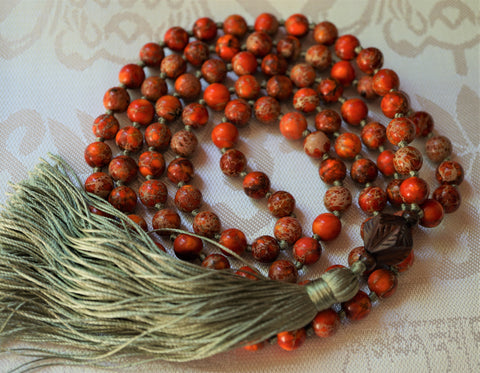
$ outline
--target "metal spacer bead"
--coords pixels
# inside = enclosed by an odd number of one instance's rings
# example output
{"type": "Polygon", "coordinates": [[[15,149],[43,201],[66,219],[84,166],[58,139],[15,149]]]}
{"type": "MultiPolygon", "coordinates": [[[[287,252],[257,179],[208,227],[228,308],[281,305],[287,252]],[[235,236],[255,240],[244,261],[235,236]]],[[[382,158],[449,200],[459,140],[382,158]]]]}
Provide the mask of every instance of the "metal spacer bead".
{"type": "Polygon", "coordinates": [[[250,105],[249,106],[253,107],[255,105],[255,101],[254,100],[250,100],[246,102],[250,105]]]}
{"type": "Polygon", "coordinates": [[[379,215],[380,212],[378,211],[373,211],[372,215],[375,216],[379,215]]]}
{"type": "Polygon", "coordinates": [[[178,234],[172,233],[169,237],[171,241],[173,241],[177,238],[178,234]]]}
{"type": "Polygon", "coordinates": [[[305,50],[304,52],[303,50],[300,54],[300,55],[301,58],[305,58],[306,54],[305,50]]]}
{"type": "Polygon", "coordinates": [[[166,122],[165,118],[161,117],[159,117],[158,120],[158,122],[162,124],[166,124],[166,122]]]}
{"type": "Polygon", "coordinates": [[[243,178],[247,176],[249,174],[247,172],[243,171],[241,172],[240,172],[239,176],[243,178]]]}
{"type": "Polygon", "coordinates": [[[401,204],[401,209],[402,211],[406,211],[408,209],[408,205],[404,203],[401,204]]]}
{"type": "Polygon", "coordinates": [[[233,70],[233,66],[232,63],[228,63],[227,65],[226,63],[226,67],[227,71],[231,71],[233,70]]]}
{"type": "Polygon", "coordinates": [[[152,146],[150,147],[148,147],[148,151],[156,151],[156,148],[152,146]]]}
{"type": "Polygon", "coordinates": [[[216,27],[219,28],[223,28],[223,23],[221,22],[216,22],[216,27]]]}
{"type": "Polygon", "coordinates": [[[233,87],[229,87],[228,90],[230,93],[235,93],[235,88],[233,87]]]}
{"type": "Polygon", "coordinates": [[[403,113],[396,113],[394,116],[394,118],[400,118],[405,117],[405,114],[403,113]]]}
{"type": "Polygon", "coordinates": [[[200,79],[202,76],[202,74],[200,70],[196,70],[194,74],[196,78],[200,79]]]}
{"type": "Polygon", "coordinates": [[[173,92],[172,95],[173,96],[177,98],[180,98],[181,97],[179,93],[177,92],[173,92]]]}
{"type": "Polygon", "coordinates": [[[188,30],[187,33],[189,37],[193,37],[194,35],[193,31],[192,30],[188,30]]]}
{"type": "Polygon", "coordinates": [[[207,256],[204,252],[200,252],[198,256],[199,259],[203,262],[205,260],[207,256]]]}
{"type": "Polygon", "coordinates": [[[120,83],[118,86],[125,89],[126,87],[127,86],[123,83],[120,83]]]}
{"type": "Polygon", "coordinates": [[[248,32],[253,32],[254,30],[254,29],[253,25],[248,25],[247,28],[248,32]]]}
{"type": "Polygon", "coordinates": [[[330,154],[329,153],[325,153],[322,157],[322,161],[326,160],[330,158],[330,154]]]}
{"type": "Polygon", "coordinates": [[[352,84],[355,88],[358,84],[358,81],[359,80],[355,79],[352,81],[352,84]]]}
{"type": "Polygon", "coordinates": [[[383,152],[385,149],[383,145],[381,145],[378,147],[378,151],[380,152],[383,152]]]}
{"type": "Polygon", "coordinates": [[[165,41],[160,41],[156,44],[160,44],[158,45],[162,48],[164,48],[166,45],[165,41]]]}
{"type": "Polygon", "coordinates": [[[340,135],[341,134],[337,131],[333,133],[333,137],[336,138],[338,138],[340,135]]]}
{"type": "Polygon", "coordinates": [[[223,147],[225,148],[221,148],[220,150],[222,154],[226,153],[229,149],[230,148],[223,147]]]}
{"type": "Polygon", "coordinates": [[[117,180],[115,183],[115,184],[117,187],[125,185],[124,184],[124,182],[120,180],[117,180]]]}
{"type": "Polygon", "coordinates": [[[209,52],[215,52],[216,50],[215,51],[215,46],[214,45],[210,45],[208,48],[209,52]]]}
{"type": "Polygon", "coordinates": [[[248,252],[252,252],[252,246],[249,244],[248,244],[245,250],[248,252]]]}
{"type": "Polygon", "coordinates": [[[361,154],[357,154],[354,159],[355,160],[359,160],[364,158],[361,154]]]}
{"type": "Polygon", "coordinates": [[[191,132],[193,129],[194,128],[190,125],[185,125],[184,128],[186,131],[191,132]]]}
{"type": "Polygon", "coordinates": [[[361,128],[365,127],[367,125],[367,121],[364,119],[359,122],[361,123],[359,123],[361,128]]]}
{"type": "Polygon", "coordinates": [[[317,234],[313,234],[312,237],[314,239],[319,242],[321,241],[321,237],[317,234]]]}
{"type": "Polygon", "coordinates": [[[401,175],[399,173],[395,172],[393,176],[395,180],[396,179],[400,179],[401,177],[401,175]]]}
{"type": "Polygon", "coordinates": [[[240,51],[246,51],[247,49],[246,44],[242,44],[240,49],[242,50],[240,51]]]}
{"type": "Polygon", "coordinates": [[[150,174],[146,176],[146,180],[150,180],[154,179],[153,175],[150,174]]]}
{"type": "Polygon", "coordinates": [[[260,87],[263,89],[265,89],[267,85],[267,81],[266,80],[262,80],[260,84],[260,87]]]}
{"type": "Polygon", "coordinates": [[[364,187],[367,188],[372,186],[372,183],[368,182],[366,183],[365,183],[364,187]]]}
{"type": "Polygon", "coordinates": [[[270,191],[269,191],[265,194],[265,198],[269,199],[272,195],[273,193],[270,191]]]}

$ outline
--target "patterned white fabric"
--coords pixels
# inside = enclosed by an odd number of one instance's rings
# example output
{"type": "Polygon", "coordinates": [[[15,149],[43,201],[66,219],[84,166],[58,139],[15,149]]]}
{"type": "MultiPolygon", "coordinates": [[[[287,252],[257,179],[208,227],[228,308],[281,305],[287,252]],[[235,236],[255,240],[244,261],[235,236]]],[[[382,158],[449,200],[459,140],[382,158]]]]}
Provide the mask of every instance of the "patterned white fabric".
{"type": "MultiPolygon", "coordinates": [[[[480,100],[479,61],[480,51],[479,2],[474,0],[412,1],[320,1],[306,0],[288,1],[258,0],[224,1],[205,0],[119,1],[102,0],[92,1],[17,0],[5,2],[0,6],[0,64],[2,91],[0,107],[0,203],[5,201],[9,183],[24,179],[38,160],[49,152],[63,155],[84,180],[90,172],[83,158],[84,147],[95,140],[91,128],[94,119],[104,112],[102,101],[104,92],[117,84],[118,71],[123,64],[137,61],[139,48],[147,42],[161,40],[168,27],[177,25],[190,29],[196,19],[204,15],[220,22],[230,14],[242,14],[251,25],[259,13],[270,12],[283,19],[294,13],[304,13],[313,23],[328,20],[336,24],[341,34],[354,33],[365,47],[376,46],[384,53],[384,66],[395,70],[400,77],[401,89],[409,95],[412,109],[429,111],[435,120],[435,132],[450,138],[454,147],[454,156],[465,168],[465,181],[459,186],[463,203],[459,211],[446,216],[442,224],[436,229],[416,229],[414,236],[416,262],[410,270],[400,276],[398,290],[392,298],[375,304],[371,314],[362,321],[346,323],[335,336],[325,340],[312,337],[296,352],[287,352],[271,345],[256,353],[238,350],[200,361],[183,364],[152,363],[124,370],[140,372],[162,371],[175,372],[347,372],[476,372],[480,370],[480,279],[479,230],[480,148],[479,114],[480,100]]],[[[301,142],[287,141],[280,135],[277,124],[263,125],[252,119],[251,125],[241,129],[239,148],[247,155],[249,169],[262,171],[270,176],[273,190],[288,190],[297,200],[296,214],[304,226],[304,234],[310,235],[313,218],[325,211],[323,196],[327,188],[318,177],[318,163],[304,155],[301,142]]],[[[252,201],[241,191],[241,180],[225,178],[218,167],[220,154],[210,140],[210,129],[222,119],[220,113],[215,113],[206,129],[196,131],[201,145],[193,160],[197,173],[193,182],[204,194],[204,208],[218,213],[224,229],[234,227],[244,231],[250,241],[262,234],[272,234],[275,221],[268,212],[265,201],[252,201]]],[[[361,244],[359,225],[367,216],[359,210],[356,200],[361,189],[347,181],[355,202],[342,219],[344,228],[336,241],[326,244],[320,262],[301,272],[301,280],[316,276],[332,263],[345,264],[349,250],[361,244]]],[[[437,185],[434,175],[435,165],[426,158],[421,173],[434,191],[437,185]]],[[[5,371],[18,365],[24,358],[1,355],[0,370],[5,371]]],[[[55,367],[43,369],[54,372],[92,372],[96,369],[55,367]]],[[[370,117],[386,124],[377,100],[371,107],[370,117]]],[[[189,218],[184,216],[183,227],[191,229],[189,218]]],[[[415,144],[424,152],[424,140],[416,140],[415,144]]],[[[343,131],[359,132],[343,123],[343,131]]],[[[169,184],[171,206],[174,187],[169,184]]],[[[309,125],[313,129],[313,115],[308,117],[309,125]]],[[[347,90],[346,95],[352,97],[354,91],[347,90]]],[[[172,159],[174,155],[168,152],[165,158],[172,159]]],[[[181,122],[172,126],[181,129],[181,122]]]]}

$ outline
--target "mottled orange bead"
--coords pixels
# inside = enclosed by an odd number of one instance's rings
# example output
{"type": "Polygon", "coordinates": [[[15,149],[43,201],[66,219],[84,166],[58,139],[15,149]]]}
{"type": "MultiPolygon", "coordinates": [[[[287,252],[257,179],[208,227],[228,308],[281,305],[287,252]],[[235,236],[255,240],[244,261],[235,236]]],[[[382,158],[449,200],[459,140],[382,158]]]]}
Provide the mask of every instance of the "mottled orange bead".
{"type": "Polygon", "coordinates": [[[322,213],[316,217],[312,224],[312,232],[319,237],[320,241],[330,241],[338,237],[341,231],[342,225],[340,219],[332,213],[322,213]]]}
{"type": "Polygon", "coordinates": [[[393,159],[393,165],[396,172],[402,175],[407,175],[413,171],[419,171],[423,164],[423,158],[421,152],[413,146],[406,146],[398,149],[395,153],[393,159]]]}
{"type": "Polygon", "coordinates": [[[383,96],[393,89],[395,90],[398,89],[400,83],[398,75],[392,70],[388,69],[381,69],[373,76],[372,87],[375,93],[380,96],[383,96]]]}
{"type": "Polygon", "coordinates": [[[434,126],[434,122],[432,116],[426,112],[421,111],[417,111],[409,117],[413,122],[416,128],[416,135],[417,137],[422,136],[424,137],[428,135],[432,132],[434,126]]]}
{"type": "Polygon", "coordinates": [[[293,196],[289,193],[285,191],[277,191],[271,195],[268,199],[268,208],[272,215],[279,218],[291,215],[295,207],[295,200],[293,196]]]}
{"type": "Polygon", "coordinates": [[[224,81],[227,75],[227,69],[225,64],[223,60],[217,59],[209,59],[202,64],[201,70],[202,76],[206,82],[211,84],[214,83],[220,83],[224,81]]]}
{"type": "Polygon", "coordinates": [[[194,75],[190,73],[184,73],[178,77],[175,81],[175,85],[174,85],[176,93],[182,98],[186,100],[192,100],[198,97],[201,91],[201,84],[198,78],[194,75]]]}
{"type": "Polygon", "coordinates": [[[187,183],[193,178],[194,174],[194,169],[193,165],[191,161],[183,157],[179,157],[172,160],[169,164],[167,168],[167,177],[175,184],[182,182],[187,183]]]}
{"type": "Polygon", "coordinates": [[[182,111],[182,105],[180,101],[177,97],[170,95],[165,95],[160,98],[156,101],[155,108],[157,114],[159,118],[163,118],[166,122],[171,122],[177,119],[181,115],[182,111]]]}
{"type": "Polygon", "coordinates": [[[402,184],[403,180],[404,179],[392,179],[388,184],[386,188],[387,199],[389,203],[393,206],[400,206],[403,202],[402,198],[400,194],[400,185],[402,184]]]}
{"type": "Polygon", "coordinates": [[[121,68],[118,78],[120,83],[122,84],[127,88],[136,89],[140,87],[145,78],[145,74],[143,68],[136,64],[127,64],[121,68]]]}
{"type": "Polygon", "coordinates": [[[270,123],[277,120],[280,115],[281,111],[281,107],[279,102],[275,98],[268,96],[263,96],[256,100],[253,108],[254,112],[256,118],[263,123],[270,123]]]}
{"type": "Polygon", "coordinates": [[[271,52],[273,44],[271,37],[267,33],[259,31],[261,32],[254,32],[250,34],[247,38],[246,43],[246,47],[247,51],[251,52],[254,56],[262,58],[271,52]]]}
{"type": "Polygon", "coordinates": [[[292,331],[277,333],[277,342],[278,346],[287,351],[292,351],[302,346],[306,339],[306,332],[304,328],[303,328],[292,331]]]}
{"type": "Polygon", "coordinates": [[[391,120],[387,126],[386,131],[387,138],[392,145],[399,145],[399,143],[404,142],[408,144],[414,140],[416,131],[415,126],[411,120],[405,117],[399,117],[391,120]]]}
{"type": "MultiPolygon", "coordinates": [[[[347,261],[350,267],[356,262],[361,260],[365,264],[366,268],[364,274],[369,274],[375,269],[376,265],[376,261],[374,257],[366,251],[364,246],[359,246],[352,249],[349,253],[347,261]]],[[[362,223],[361,230],[361,235],[363,240],[363,226],[365,222],[371,219],[371,217],[362,223]]]]}
{"type": "Polygon", "coordinates": [[[243,181],[243,188],[245,193],[250,197],[254,199],[260,199],[266,196],[270,189],[270,181],[267,175],[262,172],[257,171],[251,172],[246,175],[243,181]]]}
{"type": "Polygon", "coordinates": [[[385,143],[387,139],[386,134],[386,130],[385,126],[377,122],[370,122],[363,127],[361,133],[361,138],[363,143],[370,149],[376,150],[385,143]]]}
{"type": "Polygon", "coordinates": [[[186,72],[187,66],[186,61],[180,55],[176,54],[167,55],[162,61],[160,68],[161,73],[165,74],[166,78],[175,79],[182,74],[186,72]]]}
{"type": "Polygon", "coordinates": [[[217,34],[217,26],[215,22],[211,19],[207,17],[203,17],[196,20],[193,26],[193,30],[192,30],[194,37],[198,39],[198,40],[207,41],[211,40],[215,38],[217,34]]]}
{"type": "Polygon", "coordinates": [[[327,209],[331,212],[336,211],[342,212],[346,210],[351,206],[352,200],[352,196],[349,190],[342,186],[333,186],[328,189],[324,196],[324,204],[327,209]]]}
{"type": "Polygon", "coordinates": [[[187,105],[183,108],[182,115],[182,121],[185,126],[190,126],[194,128],[202,128],[208,123],[209,117],[208,111],[205,106],[195,102],[187,105]]]}
{"type": "Polygon", "coordinates": [[[143,126],[147,126],[153,121],[155,110],[152,104],[148,100],[144,99],[136,99],[129,104],[127,111],[127,115],[130,120],[139,124],[143,126]]]}
{"type": "Polygon", "coordinates": [[[374,162],[367,158],[361,158],[354,161],[351,167],[351,172],[350,172],[352,180],[357,183],[360,184],[372,183],[377,178],[378,172],[378,168],[374,162]]]}
{"type": "Polygon", "coordinates": [[[404,115],[408,112],[409,108],[409,104],[407,96],[403,93],[399,91],[392,91],[394,92],[389,92],[384,95],[381,101],[381,109],[384,115],[389,118],[394,118],[397,114],[404,115]]]}
{"type": "Polygon", "coordinates": [[[410,268],[412,266],[415,259],[414,252],[415,251],[411,250],[410,253],[406,259],[405,259],[401,262],[392,266],[393,269],[399,272],[399,273],[404,272],[410,268]]]}
{"type": "Polygon", "coordinates": [[[304,133],[307,128],[307,122],[305,117],[301,113],[295,112],[291,112],[284,115],[280,120],[279,126],[281,134],[288,140],[298,140],[302,138],[304,133]]]}
{"type": "Polygon", "coordinates": [[[241,50],[239,41],[234,35],[226,34],[217,39],[215,50],[218,56],[223,60],[229,63],[235,55],[241,50]]]}
{"type": "Polygon", "coordinates": [[[220,167],[222,172],[227,176],[239,176],[246,168],[247,161],[245,155],[240,151],[236,149],[229,149],[221,156],[220,161],[220,167]]]}
{"type": "Polygon", "coordinates": [[[225,256],[215,253],[211,253],[213,254],[210,254],[202,261],[201,266],[205,268],[213,269],[217,270],[228,269],[230,268],[230,264],[228,260],[225,256]]]}
{"type": "Polygon", "coordinates": [[[158,206],[163,206],[167,199],[168,193],[166,185],[162,181],[153,179],[151,180],[146,180],[141,184],[138,192],[140,200],[144,206],[151,208],[158,206]]]}
{"type": "Polygon", "coordinates": [[[305,113],[309,113],[315,111],[317,107],[320,103],[320,100],[315,90],[311,88],[301,88],[294,94],[293,99],[293,105],[295,109],[301,111],[305,113]]]}
{"type": "Polygon", "coordinates": [[[243,75],[238,78],[235,83],[235,92],[239,98],[247,100],[252,100],[258,97],[260,93],[261,87],[259,83],[256,78],[252,75],[243,75]]]}
{"type": "Polygon", "coordinates": [[[244,346],[243,348],[248,351],[257,351],[261,350],[265,346],[265,342],[260,342],[255,344],[244,346]]]}
{"type": "Polygon", "coordinates": [[[290,15],[285,21],[285,29],[287,33],[296,37],[302,37],[306,35],[309,31],[309,23],[307,17],[302,14],[297,14],[290,15]]]}
{"type": "Polygon", "coordinates": [[[307,87],[313,84],[315,80],[316,76],[315,70],[312,66],[307,63],[296,63],[292,68],[290,72],[290,78],[295,86],[300,88],[307,87]]]}
{"type": "Polygon", "coordinates": [[[209,57],[209,48],[207,44],[201,41],[197,40],[191,42],[186,46],[184,51],[184,55],[187,61],[192,65],[197,67],[202,65],[209,57]]]}
{"type": "Polygon", "coordinates": [[[395,293],[397,287],[398,281],[397,277],[393,271],[386,269],[377,269],[369,275],[368,280],[368,285],[369,289],[375,293],[378,297],[382,299],[387,298],[391,296],[395,293]]]}
{"type": "Polygon", "coordinates": [[[426,145],[426,153],[429,159],[435,162],[440,162],[451,155],[452,151],[452,143],[447,137],[443,136],[433,136],[427,140],[426,145]]]}
{"type": "Polygon", "coordinates": [[[229,101],[225,108],[225,116],[227,120],[236,126],[240,126],[241,127],[247,125],[251,118],[252,114],[252,109],[246,100],[240,98],[229,101]]]}
{"type": "Polygon", "coordinates": [[[114,112],[122,112],[126,111],[130,102],[130,98],[128,93],[125,88],[119,87],[115,87],[108,89],[103,98],[103,104],[106,110],[110,110],[114,112]]]}
{"type": "Polygon", "coordinates": [[[313,33],[313,37],[315,42],[329,46],[334,44],[338,36],[338,31],[335,25],[328,21],[324,21],[317,24],[314,28],[313,33]]]}
{"type": "Polygon", "coordinates": [[[88,165],[92,167],[102,167],[108,165],[112,158],[112,153],[111,149],[107,143],[101,142],[95,142],[88,145],[85,150],[84,155],[85,160],[88,165]]]}
{"type": "Polygon", "coordinates": [[[373,47],[369,47],[361,50],[358,54],[356,58],[356,63],[360,70],[366,74],[371,75],[377,70],[381,68],[383,64],[383,56],[382,52],[378,49],[373,47]]]}
{"type": "Polygon", "coordinates": [[[127,186],[122,185],[117,187],[113,189],[108,198],[109,203],[114,207],[120,211],[125,213],[129,213],[133,212],[136,206],[137,198],[136,194],[133,189],[127,186]]]}
{"type": "Polygon", "coordinates": [[[227,87],[220,83],[211,83],[204,91],[203,98],[208,106],[213,110],[218,111],[224,110],[225,106],[229,102],[230,98],[230,93],[227,87]]]}
{"type": "Polygon", "coordinates": [[[287,35],[287,36],[281,39],[277,43],[277,53],[284,58],[288,60],[292,60],[293,61],[297,59],[300,54],[301,50],[301,44],[299,40],[295,37],[291,35],[287,35]]]}
{"type": "Polygon", "coordinates": [[[147,224],[144,218],[141,216],[135,214],[131,214],[127,217],[134,223],[140,227],[143,231],[147,232],[148,230],[147,224]]]}
{"type": "Polygon", "coordinates": [[[324,132],[320,131],[316,131],[307,135],[304,140],[303,146],[305,153],[309,156],[313,158],[318,159],[322,158],[329,150],[331,145],[330,140],[325,134],[324,132]]]}
{"type": "Polygon", "coordinates": [[[93,134],[97,137],[102,138],[105,140],[110,140],[114,138],[119,129],[119,123],[115,116],[108,114],[102,114],[96,118],[92,127],[93,134]]]}
{"type": "Polygon", "coordinates": [[[322,250],[320,244],[316,239],[309,237],[302,237],[294,243],[293,250],[293,256],[296,261],[302,264],[309,265],[316,263],[320,258],[322,250]]]}
{"type": "Polygon", "coordinates": [[[151,177],[155,178],[159,177],[164,173],[165,169],[165,162],[164,158],[162,154],[156,151],[147,151],[142,153],[139,157],[138,162],[138,166],[140,174],[145,177],[151,177]]]}
{"type": "Polygon", "coordinates": [[[276,223],[274,229],[274,235],[276,239],[280,241],[284,241],[290,245],[294,244],[302,235],[302,226],[296,218],[289,216],[284,216],[286,217],[279,218],[276,223]]]}
{"type": "Polygon", "coordinates": [[[239,132],[237,128],[233,124],[228,122],[224,122],[219,124],[214,127],[211,133],[211,138],[215,146],[221,149],[224,148],[231,148],[235,146],[238,141],[239,136],[239,132]]]}
{"type": "Polygon", "coordinates": [[[383,210],[386,206],[387,202],[387,196],[383,189],[377,186],[370,186],[363,189],[359,195],[358,200],[359,205],[362,210],[367,213],[371,214],[375,212],[379,212],[383,210]]]}
{"type": "Polygon", "coordinates": [[[462,166],[458,162],[454,161],[444,161],[439,164],[435,172],[435,176],[438,181],[442,184],[456,185],[460,185],[464,178],[464,171],[462,166]]]}
{"type": "Polygon", "coordinates": [[[247,278],[251,280],[259,280],[258,274],[255,270],[248,266],[241,266],[235,273],[236,275],[247,278]]]}
{"type": "Polygon", "coordinates": [[[317,44],[312,46],[307,49],[305,57],[305,61],[316,69],[320,71],[326,70],[330,66],[332,62],[332,58],[331,53],[329,48],[321,44],[317,44]]]}
{"type": "Polygon", "coordinates": [[[184,185],[178,189],[175,195],[174,201],[177,208],[181,211],[189,213],[199,208],[202,202],[202,194],[199,189],[191,185],[184,185]]]}
{"type": "Polygon", "coordinates": [[[146,44],[140,49],[139,56],[140,60],[148,67],[154,67],[158,68],[160,66],[161,62],[164,57],[164,50],[160,45],[156,43],[151,42],[146,44]]]}
{"type": "Polygon", "coordinates": [[[242,16],[234,14],[229,16],[224,20],[223,25],[223,30],[225,34],[231,34],[241,39],[246,34],[248,30],[248,26],[245,20],[242,16]]]}
{"type": "Polygon", "coordinates": [[[269,76],[279,75],[283,75],[287,72],[288,65],[287,61],[281,56],[277,54],[270,53],[265,56],[262,60],[261,69],[264,75],[269,76]]]}
{"type": "Polygon", "coordinates": [[[266,33],[270,35],[275,35],[279,27],[279,23],[277,18],[272,14],[268,13],[263,13],[259,15],[258,15],[255,21],[254,26],[254,30],[257,31],[261,31],[266,33]]]}
{"type": "Polygon", "coordinates": [[[393,176],[395,172],[395,168],[393,162],[393,161],[395,154],[392,150],[388,149],[380,153],[377,159],[377,168],[381,171],[384,176],[393,176]]]}
{"type": "Polygon", "coordinates": [[[170,146],[174,153],[180,156],[184,157],[188,157],[192,156],[195,152],[198,145],[198,140],[196,136],[192,131],[184,130],[178,130],[172,137],[171,141],[170,146]]]}
{"type": "Polygon", "coordinates": [[[404,203],[411,204],[421,204],[428,198],[429,192],[429,187],[425,180],[416,176],[413,176],[406,179],[400,184],[400,188],[399,192],[404,203]]]}
{"type": "Polygon", "coordinates": [[[360,41],[353,35],[347,34],[339,37],[335,42],[334,49],[337,56],[343,60],[350,60],[354,59],[357,55],[356,48],[360,46],[360,41]]]}
{"type": "Polygon", "coordinates": [[[115,181],[119,181],[124,183],[128,183],[132,181],[137,177],[138,167],[134,159],[128,156],[124,155],[119,155],[110,161],[108,169],[111,176],[115,181]]]}
{"type": "Polygon", "coordinates": [[[271,263],[276,260],[280,252],[280,247],[277,241],[273,236],[264,235],[257,238],[252,242],[251,249],[252,255],[254,259],[262,263],[271,263]]]}
{"type": "Polygon", "coordinates": [[[238,76],[247,75],[251,75],[255,73],[257,69],[258,65],[256,56],[252,52],[248,51],[241,51],[234,56],[231,61],[233,70],[238,76]]]}
{"type": "Polygon", "coordinates": [[[84,184],[85,192],[92,193],[102,198],[107,198],[111,191],[113,190],[114,186],[112,178],[105,172],[96,172],[87,177],[84,184]]]}
{"type": "Polygon", "coordinates": [[[344,88],[336,79],[330,78],[326,78],[321,80],[316,89],[320,97],[324,102],[328,103],[337,102],[340,97],[342,96],[344,88]]]}
{"type": "MultiPolygon", "coordinates": [[[[152,225],[153,229],[176,229],[180,228],[181,221],[179,216],[177,212],[169,208],[165,208],[160,210],[156,212],[152,219],[152,225]]],[[[156,232],[157,234],[162,235],[170,235],[171,232],[166,231],[164,232],[156,232]]]]}
{"type": "Polygon", "coordinates": [[[370,100],[375,98],[378,96],[377,95],[373,89],[372,84],[373,79],[371,76],[365,75],[358,79],[356,87],[358,92],[362,97],[370,100]]]}
{"type": "Polygon", "coordinates": [[[146,78],[142,84],[141,89],[141,94],[148,100],[155,102],[161,97],[167,94],[168,90],[167,84],[166,84],[165,80],[157,76],[151,76],[146,78]]]}
{"type": "Polygon", "coordinates": [[[185,234],[179,234],[175,239],[173,243],[173,248],[175,254],[179,259],[189,261],[197,259],[203,248],[203,242],[200,238],[185,234]]]}
{"type": "Polygon", "coordinates": [[[316,114],[315,119],[315,125],[316,129],[321,131],[327,134],[332,134],[336,132],[340,129],[341,125],[341,118],[339,114],[335,111],[330,109],[324,109],[316,114]]]}
{"type": "Polygon", "coordinates": [[[296,283],[298,278],[298,272],[294,264],[287,260],[277,260],[270,265],[268,273],[268,277],[273,280],[289,283],[296,283]]]}
{"type": "Polygon", "coordinates": [[[341,107],[341,114],[344,121],[349,124],[354,126],[358,126],[362,121],[366,120],[368,113],[368,108],[364,101],[360,99],[356,98],[346,100],[341,107]]]}
{"type": "Polygon", "coordinates": [[[169,146],[172,135],[170,128],[166,124],[162,123],[153,123],[146,128],[144,136],[146,144],[150,147],[152,147],[158,150],[165,150],[169,146]]]}
{"type": "Polygon", "coordinates": [[[346,133],[340,134],[337,138],[334,145],[335,151],[340,158],[347,159],[354,159],[356,155],[360,154],[361,148],[361,140],[356,134],[347,132],[346,133]]]}
{"type": "Polygon", "coordinates": [[[345,313],[346,317],[351,320],[360,320],[366,317],[370,313],[372,305],[370,299],[366,293],[360,290],[352,299],[346,302],[342,303],[342,308],[345,313]]]}
{"type": "Polygon", "coordinates": [[[452,185],[445,184],[440,186],[434,191],[432,196],[435,200],[441,204],[443,208],[445,213],[451,213],[457,210],[461,203],[461,196],[456,187],[452,185]]]}
{"type": "Polygon", "coordinates": [[[132,126],[127,126],[122,128],[118,131],[116,136],[115,141],[117,145],[121,150],[125,150],[133,153],[137,152],[142,148],[143,144],[143,136],[140,130],[132,126]]]}
{"type": "Polygon", "coordinates": [[[336,158],[327,158],[321,162],[319,169],[319,175],[323,182],[328,184],[332,184],[336,181],[341,181],[345,179],[346,175],[346,167],[345,163],[341,160],[336,158]]]}
{"type": "Polygon", "coordinates": [[[189,37],[187,31],[180,27],[176,26],[169,28],[166,32],[164,36],[164,41],[167,47],[174,51],[182,51],[188,43],[189,37]]]}
{"type": "Polygon", "coordinates": [[[195,215],[193,221],[192,226],[195,233],[206,237],[211,238],[220,233],[221,225],[220,219],[218,217],[215,213],[208,211],[202,211],[195,215]]]}
{"type": "Polygon", "coordinates": [[[331,77],[335,79],[340,82],[344,86],[350,86],[355,78],[355,71],[351,63],[347,61],[342,60],[335,63],[332,67],[330,73],[331,77]]]}
{"type": "Polygon", "coordinates": [[[340,325],[340,318],[338,314],[332,309],[330,308],[325,310],[318,312],[312,322],[312,326],[315,333],[318,337],[323,338],[330,337],[336,333],[340,325]]]}
{"type": "Polygon", "coordinates": [[[423,212],[423,216],[418,223],[424,227],[430,228],[435,227],[439,225],[443,219],[444,215],[444,210],[442,206],[439,202],[434,199],[426,199],[420,206],[423,212]]]}
{"type": "MultiPolygon", "coordinates": [[[[238,255],[240,255],[246,250],[247,246],[247,242],[245,234],[238,229],[232,228],[223,231],[220,236],[218,243],[238,255]]],[[[223,254],[228,256],[232,256],[230,253],[222,249],[223,254]]]]}

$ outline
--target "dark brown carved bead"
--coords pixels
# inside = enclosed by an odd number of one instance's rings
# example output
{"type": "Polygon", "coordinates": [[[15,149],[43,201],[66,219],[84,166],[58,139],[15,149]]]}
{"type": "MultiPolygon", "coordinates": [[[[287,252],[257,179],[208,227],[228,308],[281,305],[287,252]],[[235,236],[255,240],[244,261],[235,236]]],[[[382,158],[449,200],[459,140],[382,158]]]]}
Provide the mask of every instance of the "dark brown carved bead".
{"type": "Polygon", "coordinates": [[[364,226],[364,244],[365,250],[375,258],[378,265],[393,265],[399,263],[409,255],[413,245],[411,230],[411,222],[400,216],[385,214],[380,214],[367,221],[364,226]]]}

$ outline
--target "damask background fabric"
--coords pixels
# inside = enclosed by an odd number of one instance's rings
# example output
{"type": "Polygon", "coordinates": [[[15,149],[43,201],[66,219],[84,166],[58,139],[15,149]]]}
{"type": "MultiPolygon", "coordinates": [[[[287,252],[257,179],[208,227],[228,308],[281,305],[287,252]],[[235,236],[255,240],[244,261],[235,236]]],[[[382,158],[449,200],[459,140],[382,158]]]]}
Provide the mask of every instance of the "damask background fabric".
{"type": "MultiPolygon", "coordinates": [[[[447,136],[453,142],[455,157],[465,168],[465,181],[459,186],[463,204],[458,211],[445,217],[444,222],[436,229],[417,228],[414,238],[416,262],[410,270],[400,276],[398,290],[392,298],[375,304],[373,311],[365,320],[345,324],[335,336],[325,341],[311,337],[301,349],[290,353],[271,345],[256,353],[237,350],[197,362],[179,364],[155,362],[124,370],[142,372],[160,371],[177,372],[358,372],[480,372],[480,226],[480,206],[478,192],[480,188],[480,82],[479,78],[480,34],[480,3],[476,0],[415,1],[411,0],[361,1],[305,0],[289,1],[255,0],[221,1],[154,0],[40,1],[14,0],[0,4],[0,72],[2,79],[0,111],[0,202],[5,202],[10,182],[21,181],[39,160],[49,152],[62,155],[84,180],[90,172],[82,157],[85,147],[95,139],[90,129],[94,119],[103,112],[102,97],[107,89],[116,85],[118,72],[124,64],[137,61],[139,48],[149,41],[160,41],[168,27],[177,25],[189,29],[197,18],[205,16],[221,22],[230,14],[242,14],[251,25],[259,13],[269,12],[283,19],[294,13],[304,13],[314,24],[327,19],[336,24],[341,34],[356,34],[364,47],[375,46],[384,53],[384,66],[395,70],[400,77],[401,89],[409,95],[411,108],[431,113],[435,121],[435,133],[447,136]]],[[[324,212],[323,196],[327,188],[318,177],[318,162],[306,158],[300,142],[290,142],[281,136],[275,124],[268,126],[253,120],[250,125],[241,129],[239,147],[247,156],[249,169],[262,171],[270,176],[273,190],[287,190],[297,198],[296,213],[307,235],[311,235],[311,223],[318,214],[324,212]]],[[[202,191],[205,206],[220,216],[223,228],[236,227],[244,231],[250,241],[261,234],[271,234],[275,222],[268,213],[264,202],[250,200],[243,193],[240,180],[224,178],[218,167],[219,153],[210,140],[210,128],[221,120],[221,113],[215,113],[208,127],[197,132],[201,146],[193,160],[197,172],[193,183],[202,191]]],[[[338,239],[325,245],[321,260],[313,267],[301,271],[301,279],[315,277],[332,263],[345,264],[349,249],[361,245],[358,224],[366,218],[355,201],[361,189],[347,181],[355,202],[343,218],[344,229],[338,239]]],[[[0,354],[0,371],[7,371],[26,359],[10,353],[0,354]]],[[[421,174],[434,189],[435,164],[426,159],[421,174]]],[[[52,367],[43,371],[91,372],[100,369],[52,367]]],[[[368,117],[387,124],[376,102],[368,117]]],[[[423,140],[416,140],[414,144],[423,150],[423,140]]],[[[185,217],[183,227],[191,228],[185,217]]],[[[309,126],[313,128],[313,119],[310,115],[309,126]]],[[[169,185],[171,198],[174,185],[169,185]]],[[[142,211],[148,217],[152,212],[142,211]]]]}

